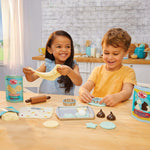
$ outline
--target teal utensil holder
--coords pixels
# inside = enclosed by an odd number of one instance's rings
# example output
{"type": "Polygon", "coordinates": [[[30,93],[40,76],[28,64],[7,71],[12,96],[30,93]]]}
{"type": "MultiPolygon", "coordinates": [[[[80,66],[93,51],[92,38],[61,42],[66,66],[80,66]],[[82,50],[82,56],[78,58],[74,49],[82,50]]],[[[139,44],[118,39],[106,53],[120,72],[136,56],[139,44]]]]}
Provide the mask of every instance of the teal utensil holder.
{"type": "Polygon", "coordinates": [[[86,55],[91,56],[91,47],[86,47],[86,55]]]}
{"type": "Polygon", "coordinates": [[[144,53],[145,47],[136,47],[134,53],[135,54],[136,54],[138,58],[145,58],[145,51],[144,53]]]}

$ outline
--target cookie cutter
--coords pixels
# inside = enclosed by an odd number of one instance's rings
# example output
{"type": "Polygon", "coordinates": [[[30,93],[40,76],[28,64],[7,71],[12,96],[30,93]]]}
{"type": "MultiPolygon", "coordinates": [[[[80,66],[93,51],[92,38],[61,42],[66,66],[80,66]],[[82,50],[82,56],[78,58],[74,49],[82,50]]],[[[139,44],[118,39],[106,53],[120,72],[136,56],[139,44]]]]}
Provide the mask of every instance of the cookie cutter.
{"type": "Polygon", "coordinates": [[[67,99],[63,99],[63,105],[66,106],[72,106],[76,105],[76,100],[71,98],[65,98],[67,99]]]}
{"type": "Polygon", "coordinates": [[[91,102],[95,103],[99,103],[101,100],[102,99],[98,97],[94,97],[96,98],[93,98],[91,102]]]}
{"type": "Polygon", "coordinates": [[[99,97],[96,97],[92,99],[90,103],[88,103],[88,104],[96,106],[106,106],[106,104],[105,103],[99,104],[99,102],[103,99],[99,97]]]}

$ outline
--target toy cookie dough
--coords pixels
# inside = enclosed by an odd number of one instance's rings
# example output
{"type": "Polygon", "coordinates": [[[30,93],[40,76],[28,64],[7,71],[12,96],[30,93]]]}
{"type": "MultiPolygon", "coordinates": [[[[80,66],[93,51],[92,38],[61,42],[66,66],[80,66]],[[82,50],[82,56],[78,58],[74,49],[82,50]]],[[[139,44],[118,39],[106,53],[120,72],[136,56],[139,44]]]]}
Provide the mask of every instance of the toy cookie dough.
{"type": "Polygon", "coordinates": [[[114,123],[106,121],[105,121],[101,123],[100,122],[100,127],[104,128],[105,129],[114,129],[116,126],[114,123]]]}
{"type": "Polygon", "coordinates": [[[68,113],[64,114],[64,116],[62,117],[67,118],[77,118],[75,117],[80,118],[84,117],[85,118],[90,116],[88,115],[86,109],[84,108],[77,108],[76,110],[78,111],[73,115],[72,113],[68,113]]]}
{"type": "Polygon", "coordinates": [[[48,121],[46,121],[42,124],[46,127],[53,128],[58,126],[60,124],[56,121],[52,120],[48,121]]]}
{"type": "Polygon", "coordinates": [[[75,114],[77,118],[78,116],[79,118],[82,117],[89,117],[88,113],[87,112],[87,108],[83,107],[79,107],[81,108],[77,108],[77,113],[75,114]]]}
{"type": "Polygon", "coordinates": [[[2,120],[9,121],[14,121],[19,119],[18,115],[16,114],[18,113],[12,112],[7,112],[5,113],[1,116],[2,120]]]}
{"type": "Polygon", "coordinates": [[[95,115],[93,109],[91,107],[87,106],[58,106],[56,109],[56,117],[57,115],[58,119],[63,120],[76,120],[87,119],[85,120],[90,119],[94,119],[95,115]]]}
{"type": "Polygon", "coordinates": [[[74,106],[76,104],[76,100],[75,99],[67,98],[68,99],[63,99],[63,105],[66,106],[74,106]]]}
{"type": "Polygon", "coordinates": [[[88,104],[96,106],[106,106],[105,103],[100,104],[98,103],[102,100],[100,99],[102,98],[96,97],[95,98],[94,97],[90,103],[88,103],[88,104]]]}
{"type": "Polygon", "coordinates": [[[82,109],[81,108],[78,112],[79,115],[81,116],[85,116],[86,114],[86,110],[82,109]]]}
{"type": "Polygon", "coordinates": [[[110,113],[107,117],[107,119],[112,121],[115,120],[116,120],[116,118],[112,112],[110,112],[110,113]]]}
{"type": "Polygon", "coordinates": [[[93,128],[94,130],[97,126],[97,124],[91,123],[86,123],[86,127],[89,128],[93,128]]]}
{"type": "Polygon", "coordinates": [[[40,72],[35,70],[30,67],[28,68],[31,69],[33,71],[34,71],[35,74],[39,76],[39,77],[47,80],[52,80],[50,81],[54,80],[60,76],[61,76],[61,74],[57,72],[57,67],[62,65],[57,64],[56,65],[50,72],[45,72],[47,73],[43,72],[40,72]]]}
{"type": "Polygon", "coordinates": [[[63,117],[66,118],[74,118],[74,115],[70,113],[66,113],[66,115],[65,113],[63,117]]]}

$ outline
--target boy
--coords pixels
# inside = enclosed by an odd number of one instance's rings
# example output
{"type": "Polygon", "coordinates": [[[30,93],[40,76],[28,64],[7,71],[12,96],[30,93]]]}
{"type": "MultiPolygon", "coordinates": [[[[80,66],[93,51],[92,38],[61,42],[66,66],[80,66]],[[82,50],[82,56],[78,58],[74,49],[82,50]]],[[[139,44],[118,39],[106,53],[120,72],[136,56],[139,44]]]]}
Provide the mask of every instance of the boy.
{"type": "Polygon", "coordinates": [[[113,28],[108,31],[104,36],[101,44],[103,51],[103,58],[105,65],[101,65],[100,67],[95,67],[86,83],[79,89],[79,99],[83,102],[87,103],[91,102],[92,98],[97,97],[101,97],[102,99],[99,104],[104,103],[108,106],[114,106],[119,103],[128,99],[129,99],[132,94],[133,88],[136,83],[136,78],[135,73],[133,69],[127,66],[123,66],[122,61],[124,56],[126,56],[128,52],[128,48],[129,48],[131,42],[131,38],[129,34],[127,32],[120,28],[113,28]],[[92,94],[90,93],[93,88],[93,92],[92,94]]]}

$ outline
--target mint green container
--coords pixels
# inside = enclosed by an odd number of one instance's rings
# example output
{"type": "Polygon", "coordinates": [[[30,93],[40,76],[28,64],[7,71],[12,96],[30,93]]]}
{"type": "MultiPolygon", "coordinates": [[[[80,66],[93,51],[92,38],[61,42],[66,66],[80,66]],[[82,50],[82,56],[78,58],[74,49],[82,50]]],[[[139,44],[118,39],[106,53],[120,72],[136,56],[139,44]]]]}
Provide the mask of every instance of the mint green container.
{"type": "Polygon", "coordinates": [[[86,55],[91,56],[91,47],[86,47],[86,55]]]}
{"type": "Polygon", "coordinates": [[[146,87],[138,86],[134,86],[133,102],[132,105],[132,117],[133,117],[138,120],[144,122],[150,123],[150,88],[146,87]]]}
{"type": "Polygon", "coordinates": [[[23,80],[22,76],[5,76],[5,82],[6,96],[6,100],[9,102],[15,103],[16,102],[23,102],[23,80]]]}

